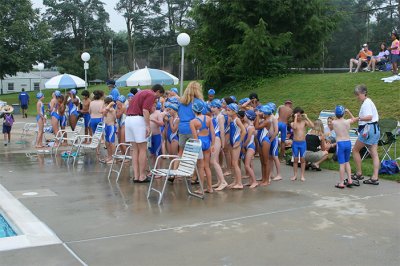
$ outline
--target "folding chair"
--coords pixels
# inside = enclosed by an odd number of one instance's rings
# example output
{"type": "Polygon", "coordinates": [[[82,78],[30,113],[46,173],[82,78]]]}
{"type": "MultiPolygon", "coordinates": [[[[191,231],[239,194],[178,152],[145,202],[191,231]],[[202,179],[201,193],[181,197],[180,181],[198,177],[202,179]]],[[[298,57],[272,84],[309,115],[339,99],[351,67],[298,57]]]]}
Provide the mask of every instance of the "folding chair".
{"type": "Polygon", "coordinates": [[[202,199],[204,198],[204,192],[202,184],[200,183],[201,195],[193,193],[189,187],[188,179],[190,180],[195,171],[198,177],[197,160],[199,156],[201,149],[201,141],[193,139],[189,139],[186,143],[183,153],[181,158],[175,155],[161,155],[157,157],[154,167],[151,171],[151,179],[147,195],[148,200],[153,190],[159,194],[158,204],[160,204],[164,195],[166,187],[167,182],[170,177],[175,177],[179,176],[184,178],[188,194],[196,197],[202,199]],[[170,163],[168,169],[157,169],[158,162],[160,158],[172,158],[170,163]],[[160,176],[165,179],[161,190],[157,190],[157,189],[153,187],[154,183],[154,176],[156,175],[160,176]],[[179,167],[175,170],[173,167],[175,162],[179,162],[179,167]]]}
{"type": "Polygon", "coordinates": [[[37,127],[37,124],[35,123],[25,123],[22,130],[21,136],[21,140],[25,138],[28,134],[31,131],[35,131],[37,127]]]}
{"type": "Polygon", "coordinates": [[[77,135],[74,141],[68,154],[68,157],[67,162],[69,162],[70,158],[73,153],[75,147],[76,151],[73,164],[75,164],[76,158],[80,155],[80,151],[83,149],[97,149],[100,143],[104,130],[105,126],[104,122],[100,122],[97,126],[97,127],[93,135],[94,136],[86,135],[77,135]],[[85,144],[82,142],[86,139],[92,140],[89,144],[85,144]]]}
{"type": "Polygon", "coordinates": [[[80,118],[77,122],[75,129],[73,131],[71,130],[64,130],[62,129],[58,131],[55,138],[55,142],[59,143],[57,144],[59,145],[53,145],[52,148],[52,152],[55,146],[55,150],[56,148],[55,154],[57,154],[59,148],[64,141],[70,141],[73,143],[78,135],[79,135],[81,131],[84,127],[84,118],[80,118]]]}
{"type": "Polygon", "coordinates": [[[395,119],[391,118],[380,119],[379,123],[381,135],[379,140],[378,142],[378,146],[381,146],[384,152],[384,155],[381,161],[385,160],[386,156],[389,160],[393,160],[392,159],[389,153],[391,148],[395,143],[396,145],[396,134],[394,134],[395,129],[396,130],[397,126],[397,122],[395,119]]]}
{"type": "Polygon", "coordinates": [[[328,117],[335,116],[335,115],[334,111],[330,110],[322,110],[319,115],[318,120],[319,118],[322,122],[325,128],[327,125],[327,121],[328,117]]]}
{"type": "Polygon", "coordinates": [[[132,157],[127,155],[130,153],[131,144],[125,143],[121,143],[116,146],[116,147],[114,155],[112,157],[112,162],[108,175],[108,180],[110,180],[110,177],[112,173],[113,172],[117,173],[116,183],[117,182],[118,182],[124,163],[128,160],[132,160],[132,157]],[[114,165],[117,160],[121,161],[121,164],[119,168],[117,166],[117,169],[114,169],[114,165]],[[123,154],[120,153],[120,150],[121,146],[125,146],[125,153],[123,154]]]}

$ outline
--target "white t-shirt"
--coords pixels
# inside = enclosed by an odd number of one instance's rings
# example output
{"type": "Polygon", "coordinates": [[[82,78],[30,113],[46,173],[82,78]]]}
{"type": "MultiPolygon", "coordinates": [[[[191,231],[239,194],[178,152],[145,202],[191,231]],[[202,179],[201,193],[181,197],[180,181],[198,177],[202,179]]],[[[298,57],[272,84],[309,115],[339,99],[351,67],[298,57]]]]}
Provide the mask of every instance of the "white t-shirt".
{"type": "Polygon", "coordinates": [[[370,121],[359,121],[358,124],[360,125],[364,125],[368,123],[378,122],[379,120],[379,116],[375,105],[370,98],[366,98],[362,104],[360,109],[359,116],[360,117],[364,117],[370,115],[372,115],[372,120],[370,121]]]}

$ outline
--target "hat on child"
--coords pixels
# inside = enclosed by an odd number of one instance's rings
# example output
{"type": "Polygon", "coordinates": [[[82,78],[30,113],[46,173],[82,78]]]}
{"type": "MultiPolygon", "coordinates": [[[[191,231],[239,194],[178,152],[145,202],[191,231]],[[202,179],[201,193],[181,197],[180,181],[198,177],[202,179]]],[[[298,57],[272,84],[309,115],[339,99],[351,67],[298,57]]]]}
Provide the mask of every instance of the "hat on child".
{"type": "Polygon", "coordinates": [[[172,109],[177,112],[178,110],[178,105],[174,103],[167,103],[166,102],[165,107],[168,108],[172,109]]]}
{"type": "Polygon", "coordinates": [[[74,95],[76,95],[76,93],[77,93],[75,89],[72,89],[68,92],[71,93],[74,95]]]}
{"type": "Polygon", "coordinates": [[[230,96],[230,97],[235,103],[237,100],[235,96],[230,96]]]}
{"type": "Polygon", "coordinates": [[[203,101],[199,99],[195,99],[192,105],[192,110],[197,113],[202,113],[202,112],[204,108],[204,103],[203,101]]]}
{"type": "Polygon", "coordinates": [[[265,105],[261,107],[260,110],[264,115],[271,115],[273,112],[270,106],[266,105],[265,105]]]}
{"type": "Polygon", "coordinates": [[[343,117],[345,113],[345,108],[343,106],[339,105],[337,105],[335,109],[335,115],[338,117],[343,117]]]}
{"type": "Polygon", "coordinates": [[[126,99],[127,98],[123,95],[119,95],[121,96],[118,96],[117,101],[122,102],[120,103],[125,103],[126,99]]]}
{"type": "Polygon", "coordinates": [[[62,95],[60,91],[59,90],[55,90],[57,91],[54,91],[54,95],[57,97],[60,97],[62,95]]]}
{"type": "Polygon", "coordinates": [[[11,113],[15,110],[14,109],[13,107],[9,105],[6,105],[1,108],[0,109],[1,112],[6,113],[11,113]]]}
{"type": "Polygon", "coordinates": [[[249,120],[254,121],[256,117],[256,113],[252,110],[247,110],[245,113],[246,116],[249,120]]]}
{"type": "Polygon", "coordinates": [[[134,96],[134,94],[132,93],[128,93],[127,96],[129,98],[134,96]]]}
{"type": "Polygon", "coordinates": [[[42,92],[40,92],[36,94],[36,98],[39,99],[45,96],[44,95],[42,92]]]}
{"type": "Polygon", "coordinates": [[[235,103],[231,103],[227,105],[227,109],[228,108],[236,113],[238,113],[239,109],[237,104],[235,103]]]}
{"type": "Polygon", "coordinates": [[[239,105],[243,105],[244,104],[250,100],[249,98],[244,98],[240,100],[239,101],[239,105]]]}
{"type": "Polygon", "coordinates": [[[209,91],[208,89],[208,95],[215,95],[215,93],[216,93],[214,89],[210,89],[209,91]]]}
{"type": "Polygon", "coordinates": [[[275,112],[276,110],[276,106],[273,102],[270,102],[266,104],[272,109],[272,112],[275,112]]]}
{"type": "Polygon", "coordinates": [[[175,92],[173,93],[178,94],[178,89],[174,87],[175,88],[171,88],[170,91],[175,92]]]}
{"type": "Polygon", "coordinates": [[[211,101],[211,104],[210,102],[211,107],[217,108],[221,108],[222,106],[222,102],[218,99],[213,99],[215,100],[211,101]]]}

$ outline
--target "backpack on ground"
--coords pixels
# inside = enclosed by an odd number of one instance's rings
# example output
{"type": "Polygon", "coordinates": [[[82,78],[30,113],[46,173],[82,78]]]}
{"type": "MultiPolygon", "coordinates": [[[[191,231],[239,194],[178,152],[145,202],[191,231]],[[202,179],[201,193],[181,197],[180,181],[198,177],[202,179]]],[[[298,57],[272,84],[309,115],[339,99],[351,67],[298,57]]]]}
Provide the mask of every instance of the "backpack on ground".
{"type": "Polygon", "coordinates": [[[8,126],[12,126],[14,122],[14,120],[11,114],[5,114],[4,120],[4,124],[8,126]]]}
{"type": "Polygon", "coordinates": [[[398,173],[399,173],[399,166],[395,160],[383,160],[381,163],[381,167],[379,171],[379,174],[385,174],[392,175],[398,173]]]}

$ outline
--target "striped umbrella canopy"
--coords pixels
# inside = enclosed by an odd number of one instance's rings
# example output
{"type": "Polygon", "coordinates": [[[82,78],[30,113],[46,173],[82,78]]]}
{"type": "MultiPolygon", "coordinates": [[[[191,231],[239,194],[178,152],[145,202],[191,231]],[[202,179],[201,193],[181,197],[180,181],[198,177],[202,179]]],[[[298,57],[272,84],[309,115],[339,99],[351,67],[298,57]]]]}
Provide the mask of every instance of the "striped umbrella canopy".
{"type": "Polygon", "coordinates": [[[133,86],[145,86],[158,84],[165,85],[175,85],[179,82],[178,78],[162,70],[149,68],[145,68],[136,70],[128,73],[120,77],[116,82],[116,86],[120,87],[133,86]]]}
{"type": "Polygon", "coordinates": [[[74,88],[85,87],[85,81],[82,79],[76,76],[68,74],[64,74],[53,77],[45,83],[45,88],[50,89],[65,89],[74,88]]]}

